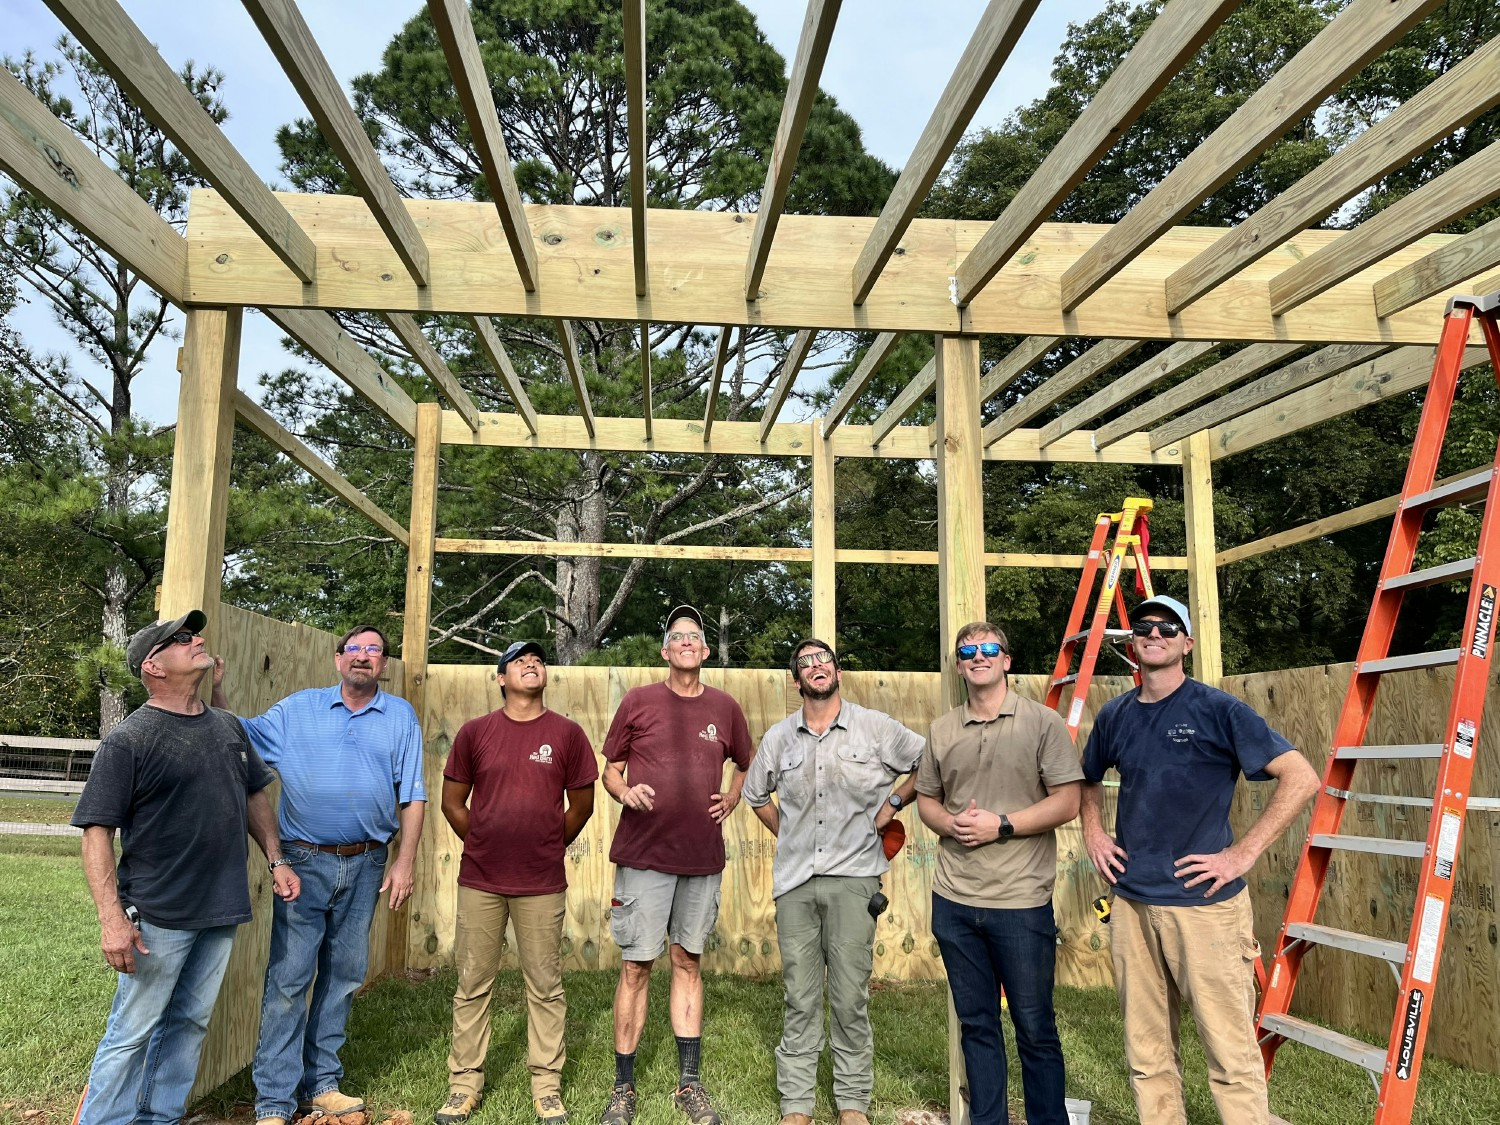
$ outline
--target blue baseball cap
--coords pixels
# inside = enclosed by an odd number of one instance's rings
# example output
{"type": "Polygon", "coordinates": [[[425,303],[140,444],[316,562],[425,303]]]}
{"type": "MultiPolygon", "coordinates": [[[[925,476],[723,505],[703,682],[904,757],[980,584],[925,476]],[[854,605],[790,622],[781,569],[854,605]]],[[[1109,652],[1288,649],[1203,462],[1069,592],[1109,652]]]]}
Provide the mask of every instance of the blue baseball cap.
{"type": "Polygon", "coordinates": [[[1145,600],[1136,606],[1131,616],[1133,621],[1150,609],[1166,612],[1177,619],[1182,626],[1186,635],[1192,637],[1191,619],[1189,610],[1183,603],[1169,596],[1159,595],[1145,600]]]}

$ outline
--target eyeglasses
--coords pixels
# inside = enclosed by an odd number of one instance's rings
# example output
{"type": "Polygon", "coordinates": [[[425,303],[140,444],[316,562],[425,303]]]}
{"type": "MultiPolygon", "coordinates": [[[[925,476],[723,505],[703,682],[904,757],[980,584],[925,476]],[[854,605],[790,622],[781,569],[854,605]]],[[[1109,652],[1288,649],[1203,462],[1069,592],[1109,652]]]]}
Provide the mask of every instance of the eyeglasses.
{"type": "Polygon", "coordinates": [[[703,633],[694,631],[690,632],[675,631],[667,634],[667,642],[672,643],[686,640],[696,644],[703,642],[704,638],[703,633]]]}
{"type": "Polygon", "coordinates": [[[830,663],[834,661],[834,657],[832,653],[825,650],[816,650],[797,656],[795,663],[799,669],[830,663]]]}
{"type": "Polygon", "coordinates": [[[192,643],[200,634],[187,629],[183,629],[173,634],[152,649],[148,655],[147,659],[174,644],[179,645],[187,645],[192,643]]]}
{"type": "Polygon", "coordinates": [[[1131,628],[1134,636],[1145,638],[1150,636],[1153,630],[1157,630],[1164,639],[1174,638],[1185,631],[1185,626],[1175,622],[1153,619],[1147,619],[1133,623],[1131,628]]]}
{"type": "Polygon", "coordinates": [[[982,653],[985,657],[993,658],[1008,651],[1005,647],[997,642],[985,642],[977,644],[969,644],[959,645],[956,650],[958,658],[965,661],[973,659],[976,655],[982,653]]]}
{"type": "Polygon", "coordinates": [[[363,654],[377,657],[384,654],[384,646],[380,644],[369,644],[363,645],[350,643],[344,645],[341,651],[348,656],[363,654]]]}

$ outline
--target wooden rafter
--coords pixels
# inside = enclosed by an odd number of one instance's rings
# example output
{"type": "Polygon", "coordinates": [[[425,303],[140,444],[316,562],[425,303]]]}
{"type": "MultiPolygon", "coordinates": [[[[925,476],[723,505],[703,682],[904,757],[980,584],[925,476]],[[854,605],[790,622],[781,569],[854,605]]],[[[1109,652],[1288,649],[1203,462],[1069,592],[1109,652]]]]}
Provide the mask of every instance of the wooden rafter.
{"type": "Polygon", "coordinates": [[[538,416],[510,359],[496,331],[487,317],[472,318],[472,326],[480,347],[516,408],[517,415],[532,435],[538,433],[538,416]]]}
{"type": "Polygon", "coordinates": [[[853,273],[853,305],[863,305],[919,208],[1037,7],[1040,0],[991,0],[904,168],[858,258],[853,273]]]}
{"type": "Polygon", "coordinates": [[[293,0],[244,0],[245,6],[329,144],[360,191],[361,196],[415,284],[423,288],[429,283],[429,252],[422,237],[326,59],[293,0]]]}
{"type": "Polygon", "coordinates": [[[187,307],[187,241],[114,173],[5,68],[0,66],[0,168],[118,260],[125,263],[161,295],[180,307],[187,307]]]}
{"type": "Polygon", "coordinates": [[[1061,342],[1061,337],[1033,336],[1024,340],[980,379],[980,404],[988,401],[1043,358],[1061,342]]]}
{"type": "Polygon", "coordinates": [[[565,367],[580,408],[581,416],[591,437],[595,431],[596,421],[579,354],[576,337],[571,323],[566,320],[558,319],[556,325],[562,347],[562,354],[565,367]]]}
{"type": "Polygon", "coordinates": [[[1074,310],[1172,225],[1190,212],[1325,98],[1439,4],[1439,0],[1354,0],[1310,42],[1251,97],[1063,275],[1061,305],[1064,311],[1074,310]]]}
{"type": "Polygon", "coordinates": [[[653,426],[653,393],[651,363],[652,350],[649,322],[641,322],[639,326],[640,343],[639,348],[642,391],[643,419],[647,438],[651,438],[653,426]]]}
{"type": "Polygon", "coordinates": [[[438,387],[456,410],[473,429],[477,430],[479,423],[479,411],[470,397],[458,382],[444,359],[428,341],[413,317],[406,313],[383,313],[383,318],[427,375],[438,387]]]}
{"type": "Polygon", "coordinates": [[[896,397],[870,428],[872,437],[871,444],[877,446],[885,442],[895,428],[911,414],[925,397],[931,393],[936,385],[936,359],[928,361],[920,371],[896,397]]]}
{"type": "Polygon", "coordinates": [[[1155,19],[1124,61],[1120,63],[1040,166],[1026,181],[970,254],[960,263],[957,273],[957,302],[965,307],[1014,254],[1131,126],[1164,87],[1237,5],[1239,0],[1174,0],[1155,19]]]}
{"type": "Polygon", "coordinates": [[[1090,397],[1040,429],[1040,440],[1045,445],[1073,432],[1087,422],[1135,397],[1148,387],[1166,378],[1218,348],[1218,342],[1183,342],[1172,345],[1154,357],[1114,380],[1090,397]]]}
{"type": "MultiPolygon", "coordinates": [[[[1471,278],[1500,264],[1500,218],[1471,231],[1444,247],[1376,282],[1374,288],[1377,315],[1388,316],[1420,301],[1448,290],[1471,278]]],[[[1481,282],[1475,291],[1482,294],[1495,289],[1494,278],[1487,283],[1481,282]]]]}
{"type": "Polygon", "coordinates": [[[648,219],[649,192],[647,155],[646,6],[645,0],[624,0],[624,24],[630,202],[634,285],[636,297],[644,297],[648,290],[648,219]]]}
{"type": "Polygon", "coordinates": [[[1223,235],[1215,245],[1173,273],[1166,281],[1167,310],[1174,314],[1303,229],[1319,222],[1362,189],[1411,160],[1459,126],[1500,104],[1500,37],[1477,50],[1242,223],[1223,235]]]}
{"type": "Polygon", "coordinates": [[[506,147],[466,0],[428,0],[428,6],[439,42],[446,57],[455,88],[523,287],[530,293],[536,289],[537,265],[535,245],[506,147]]]}
{"type": "Polygon", "coordinates": [[[865,389],[900,337],[899,333],[883,333],[877,336],[865,353],[860,362],[822,419],[822,432],[824,437],[830,436],[865,389]]]}
{"type": "Polygon", "coordinates": [[[1279,316],[1383,259],[1388,255],[1500,195],[1500,141],[1497,141],[1395,202],[1333,244],[1286,269],[1269,283],[1272,312],[1279,316]]]}
{"type": "Polygon", "coordinates": [[[803,28],[788,83],[787,91],[761,197],[746,267],[745,295],[747,302],[756,300],[811,111],[818,94],[819,81],[842,0],[809,0],[803,28]]]}
{"type": "Polygon", "coordinates": [[[136,107],[148,116],[192,162],[198,171],[219,190],[254,231],[305,284],[314,282],[316,274],[316,248],[213,120],[211,116],[115,0],[48,0],[49,7],[95,59],[109,71],[136,107]]]}
{"type": "Polygon", "coordinates": [[[331,315],[313,310],[268,308],[262,310],[266,316],[302,345],[327,368],[351,387],[409,436],[415,435],[415,403],[375,359],[345,331],[331,315]]]}
{"type": "Polygon", "coordinates": [[[1024,423],[1050,407],[1115,363],[1140,348],[1142,340],[1111,340],[1095,345],[1062,370],[1045,381],[983,428],[983,440],[986,447],[1017,429],[1024,423]]]}
{"type": "Polygon", "coordinates": [[[1097,429],[1092,435],[1095,447],[1102,450],[1152,424],[1293,356],[1304,347],[1299,344],[1256,344],[1243,349],[1210,368],[1191,377],[1097,429]]]}
{"type": "Polygon", "coordinates": [[[1366,368],[1372,377],[1378,377],[1390,371],[1393,363],[1405,363],[1404,357],[1382,360],[1391,351],[1386,345],[1333,345],[1284,367],[1176,418],[1150,432],[1148,439],[1154,448],[1159,448],[1236,417],[1301,389],[1321,382],[1341,372],[1360,367],[1366,368]]]}
{"type": "Polygon", "coordinates": [[[761,420],[761,431],[763,438],[775,423],[794,382],[809,354],[816,335],[812,330],[804,330],[796,334],[782,362],[780,371],[761,420]]]}
{"type": "Polygon", "coordinates": [[[733,329],[727,325],[720,328],[712,371],[708,383],[708,390],[704,417],[702,427],[702,440],[705,445],[709,443],[713,429],[722,380],[731,349],[730,342],[733,329]]]}
{"type": "Polygon", "coordinates": [[[283,427],[276,419],[241,391],[235,391],[234,402],[235,414],[251,429],[283,452],[340,498],[403,545],[410,546],[408,530],[377,506],[302,440],[283,427]]]}

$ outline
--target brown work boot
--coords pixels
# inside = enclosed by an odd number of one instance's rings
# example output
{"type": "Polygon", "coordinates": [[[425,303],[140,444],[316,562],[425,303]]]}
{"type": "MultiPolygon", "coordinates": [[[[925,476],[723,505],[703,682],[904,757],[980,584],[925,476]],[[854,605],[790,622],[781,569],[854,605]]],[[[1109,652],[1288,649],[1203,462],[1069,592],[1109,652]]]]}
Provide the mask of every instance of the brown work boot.
{"type": "Polygon", "coordinates": [[[625,1083],[615,1085],[612,1089],[608,1105],[601,1116],[600,1125],[632,1125],[636,1112],[636,1091],[633,1085],[625,1083]]]}
{"type": "Polygon", "coordinates": [[[453,1090],[444,1105],[435,1112],[434,1119],[436,1125],[462,1125],[469,1120],[480,1104],[480,1098],[475,1095],[453,1090]]]}
{"type": "Polygon", "coordinates": [[[674,1104],[686,1114],[692,1125],[721,1125],[721,1119],[713,1104],[704,1086],[698,1082],[693,1082],[685,1086],[677,1089],[674,1094],[674,1104]]]}
{"type": "Polygon", "coordinates": [[[779,1125],[812,1125],[812,1117],[808,1114],[797,1112],[793,1112],[782,1115],[779,1125]]]}
{"type": "Polygon", "coordinates": [[[560,1095],[554,1093],[534,1099],[534,1111],[540,1125],[567,1125],[568,1116],[560,1095]]]}
{"type": "Polygon", "coordinates": [[[366,1107],[361,1099],[346,1095],[335,1088],[318,1095],[303,1103],[300,1108],[312,1117],[330,1116],[336,1117],[354,1113],[362,1113],[366,1107]]]}
{"type": "Polygon", "coordinates": [[[838,1112],[837,1125],[870,1125],[869,1119],[864,1111],[853,1109],[843,1109],[838,1112]]]}

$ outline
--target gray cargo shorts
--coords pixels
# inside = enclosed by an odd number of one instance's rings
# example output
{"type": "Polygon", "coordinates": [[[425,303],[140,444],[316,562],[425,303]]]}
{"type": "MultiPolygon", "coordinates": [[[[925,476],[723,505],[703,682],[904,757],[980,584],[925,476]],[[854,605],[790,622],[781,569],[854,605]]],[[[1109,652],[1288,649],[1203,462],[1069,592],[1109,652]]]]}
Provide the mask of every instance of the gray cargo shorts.
{"type": "Polygon", "coordinates": [[[623,960],[652,962],[664,951],[666,939],[695,955],[701,954],[716,921],[720,902],[721,873],[706,875],[680,875],[621,866],[617,867],[611,909],[611,937],[620,948],[623,960]]]}

